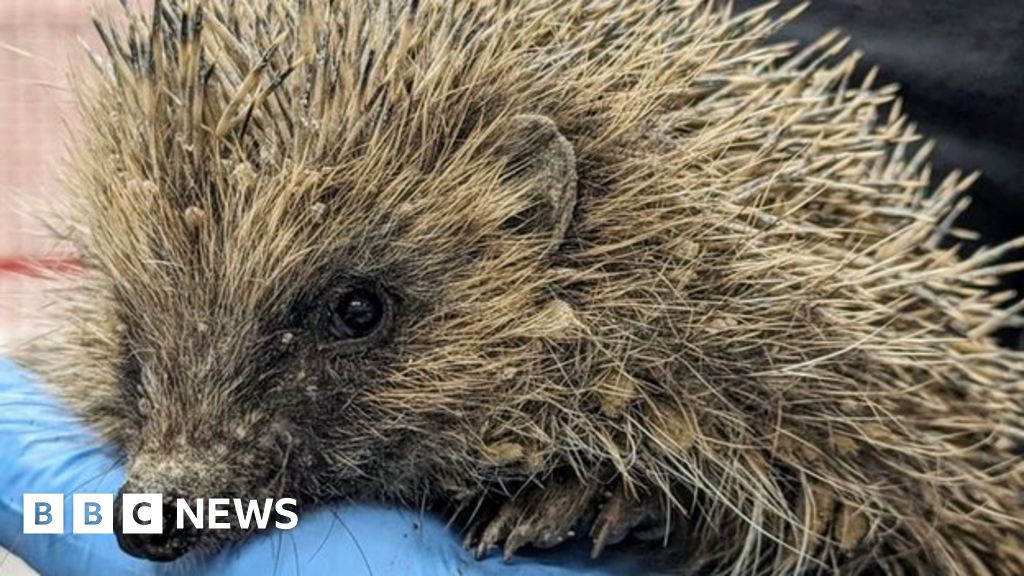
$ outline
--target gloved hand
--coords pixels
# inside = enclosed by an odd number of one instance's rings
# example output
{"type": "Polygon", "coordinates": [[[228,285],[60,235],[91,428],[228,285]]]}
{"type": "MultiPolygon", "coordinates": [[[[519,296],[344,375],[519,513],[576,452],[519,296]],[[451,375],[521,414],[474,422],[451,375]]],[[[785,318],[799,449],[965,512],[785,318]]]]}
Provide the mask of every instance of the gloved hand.
{"type": "MultiPolygon", "coordinates": [[[[300,514],[298,527],[288,531],[269,531],[211,557],[191,554],[171,564],[153,563],[128,556],[120,550],[113,535],[72,534],[71,493],[116,493],[123,475],[113,449],[102,445],[35,382],[9,362],[0,360],[0,545],[17,555],[43,575],[140,575],[195,574],[240,575],[262,574],[314,576],[318,574],[513,576],[590,576],[645,573],[640,559],[607,553],[598,564],[588,561],[586,542],[503,562],[498,554],[479,562],[460,546],[459,535],[438,517],[372,505],[330,507],[300,514]],[[25,493],[64,493],[64,535],[23,534],[22,502],[25,493]]],[[[0,575],[3,571],[4,554],[0,551],[0,575]]]]}

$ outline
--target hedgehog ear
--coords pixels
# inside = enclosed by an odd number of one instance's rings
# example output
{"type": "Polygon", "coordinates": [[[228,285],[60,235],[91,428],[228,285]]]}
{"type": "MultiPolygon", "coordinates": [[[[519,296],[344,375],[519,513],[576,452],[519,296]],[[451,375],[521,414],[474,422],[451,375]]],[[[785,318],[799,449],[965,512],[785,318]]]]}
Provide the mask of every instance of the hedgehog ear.
{"type": "Polygon", "coordinates": [[[553,121],[545,116],[535,115],[519,115],[509,119],[507,125],[501,127],[499,134],[502,142],[498,147],[499,153],[507,157],[505,180],[526,191],[525,208],[505,221],[504,226],[513,232],[546,235],[551,238],[551,249],[556,248],[563,241],[571,221],[577,195],[577,175],[574,149],[569,141],[561,134],[553,121]]]}

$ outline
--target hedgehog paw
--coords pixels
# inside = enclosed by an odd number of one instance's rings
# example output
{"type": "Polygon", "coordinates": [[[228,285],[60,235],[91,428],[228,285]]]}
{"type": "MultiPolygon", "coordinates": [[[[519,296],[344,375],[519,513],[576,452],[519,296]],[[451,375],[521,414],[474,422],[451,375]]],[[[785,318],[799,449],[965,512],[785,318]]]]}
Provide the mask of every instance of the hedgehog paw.
{"type": "Polygon", "coordinates": [[[477,529],[471,529],[465,541],[467,548],[474,548],[477,559],[485,558],[491,549],[503,542],[503,558],[508,561],[522,546],[531,545],[538,548],[551,548],[574,536],[574,529],[580,520],[591,508],[594,502],[595,490],[584,486],[577,482],[554,481],[543,488],[526,488],[502,505],[494,516],[482,522],[482,530],[477,538],[477,529]]]}

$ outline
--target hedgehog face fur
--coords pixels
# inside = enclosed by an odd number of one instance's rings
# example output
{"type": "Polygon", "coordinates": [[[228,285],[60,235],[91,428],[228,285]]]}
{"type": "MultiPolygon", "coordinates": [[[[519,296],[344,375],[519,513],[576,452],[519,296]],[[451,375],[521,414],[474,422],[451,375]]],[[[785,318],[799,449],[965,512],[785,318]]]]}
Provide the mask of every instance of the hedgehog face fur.
{"type": "MultiPolygon", "coordinates": [[[[1004,574],[1024,571],[1022,465],[1013,452],[1021,437],[1023,359],[988,336],[1017,316],[997,308],[1011,296],[986,292],[1009,245],[962,257],[946,245],[966,182],[954,175],[929,192],[926,147],[907,152],[916,138],[886,89],[850,81],[856,57],[840,57],[842,43],[831,36],[799,53],[764,40],[794,13],[770,19],[767,8],[739,15],[716,2],[383,2],[163,0],[149,16],[128,13],[125,26],[98,24],[108,54],[94,57],[102,77],[78,89],[86,129],[77,134],[68,182],[75,195],[67,233],[83,255],[87,279],[77,279],[57,331],[28,352],[29,361],[84,419],[125,452],[129,487],[197,497],[297,496],[304,505],[340,499],[447,503],[475,513],[466,540],[482,554],[502,542],[507,556],[523,545],[550,546],[585,528],[596,547],[645,536],[681,549],[679,567],[711,573],[786,574],[810,570],[1004,574]]],[[[200,535],[143,554],[167,559],[242,536],[239,532],[200,535]]]]}

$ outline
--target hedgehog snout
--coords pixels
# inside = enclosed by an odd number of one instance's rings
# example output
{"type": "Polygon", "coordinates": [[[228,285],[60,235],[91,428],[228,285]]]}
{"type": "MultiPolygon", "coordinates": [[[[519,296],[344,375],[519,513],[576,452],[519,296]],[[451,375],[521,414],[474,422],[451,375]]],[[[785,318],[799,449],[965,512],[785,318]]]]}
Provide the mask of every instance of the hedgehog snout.
{"type": "MultiPolygon", "coordinates": [[[[179,527],[177,523],[177,503],[181,495],[171,492],[162,492],[162,529],[160,533],[148,534],[125,533],[122,521],[124,510],[124,494],[148,493],[146,488],[127,484],[115,496],[114,515],[114,532],[120,547],[123,551],[133,556],[154,561],[167,562],[175,560],[190,550],[198,540],[200,534],[188,521],[179,527]]],[[[154,520],[149,518],[143,520],[138,507],[130,511],[136,522],[145,522],[154,520]]]]}
{"type": "Polygon", "coordinates": [[[145,448],[129,457],[124,482],[115,498],[113,515],[115,536],[122,550],[130,555],[155,561],[170,562],[195,549],[212,547],[218,543],[237,539],[242,533],[230,516],[220,518],[230,526],[217,528],[207,524],[211,499],[254,498],[265,494],[268,484],[262,477],[239,472],[249,468],[250,459],[259,456],[248,451],[233,450],[223,444],[192,437],[190,447],[176,446],[149,442],[145,448]],[[134,534],[124,529],[133,522],[148,527],[160,523],[160,531],[152,534],[134,534]]]}

